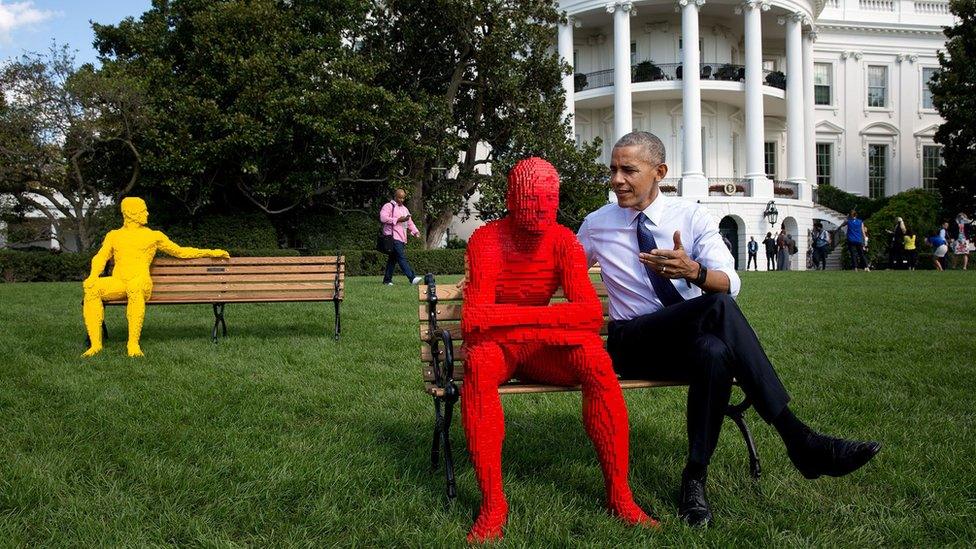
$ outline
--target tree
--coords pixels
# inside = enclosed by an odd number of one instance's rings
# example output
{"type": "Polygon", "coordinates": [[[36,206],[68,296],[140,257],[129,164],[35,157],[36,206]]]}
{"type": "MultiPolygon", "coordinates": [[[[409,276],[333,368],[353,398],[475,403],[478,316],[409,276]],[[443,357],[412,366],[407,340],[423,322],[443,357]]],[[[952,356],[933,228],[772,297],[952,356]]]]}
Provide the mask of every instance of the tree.
{"type": "Polygon", "coordinates": [[[517,159],[533,154],[552,161],[563,177],[562,210],[565,220],[579,222],[583,213],[606,201],[605,168],[596,162],[600,144],[575,149],[575,140],[568,137],[569,125],[562,115],[565,96],[561,87],[561,76],[570,70],[553,51],[553,40],[560,17],[552,0],[476,0],[464,3],[440,0],[390,0],[376,3],[363,42],[363,51],[381,66],[380,80],[385,87],[404,89],[411,100],[427,109],[425,115],[404,128],[417,139],[400,150],[403,177],[411,186],[411,210],[422,213],[427,246],[439,244],[453,217],[480,186],[484,197],[478,205],[487,219],[501,214],[505,174],[517,159]]]}
{"type": "Polygon", "coordinates": [[[375,67],[359,52],[357,38],[368,12],[368,3],[352,0],[285,2],[278,0],[155,0],[152,7],[137,20],[129,18],[116,25],[95,25],[96,41],[106,73],[137,79],[149,89],[155,120],[143,139],[146,174],[156,188],[191,216],[225,201],[260,210],[271,216],[297,211],[316,199],[337,208],[358,206],[387,187],[396,152],[409,137],[400,131],[404,119],[420,118],[419,110],[395,90],[374,84],[375,67]]]}
{"type": "Polygon", "coordinates": [[[946,164],[939,172],[937,184],[943,199],[943,216],[950,217],[961,211],[968,213],[976,211],[976,181],[972,178],[976,170],[976,87],[976,0],[950,0],[950,10],[958,19],[958,23],[951,27],[946,27],[944,32],[947,38],[945,51],[939,51],[940,68],[930,84],[934,104],[944,121],[936,133],[935,141],[943,146],[942,152],[946,164]]]}
{"type": "Polygon", "coordinates": [[[76,70],[73,56],[67,47],[52,47],[48,55],[29,54],[3,68],[0,74],[0,96],[6,99],[0,107],[0,190],[20,215],[39,211],[57,230],[56,235],[64,247],[66,235],[71,235],[78,250],[93,248],[99,228],[96,220],[101,206],[128,193],[137,184],[140,174],[140,154],[133,137],[143,127],[142,94],[137,84],[125,80],[104,78],[95,73],[89,64],[76,70]]]}

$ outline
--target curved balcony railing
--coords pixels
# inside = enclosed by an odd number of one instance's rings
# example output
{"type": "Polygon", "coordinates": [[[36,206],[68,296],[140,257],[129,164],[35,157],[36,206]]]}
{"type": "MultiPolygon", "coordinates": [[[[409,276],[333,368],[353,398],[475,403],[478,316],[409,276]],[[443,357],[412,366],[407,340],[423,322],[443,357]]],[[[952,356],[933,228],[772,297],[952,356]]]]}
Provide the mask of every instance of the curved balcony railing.
{"type": "MultiPolygon", "coordinates": [[[[683,64],[679,63],[665,64],[656,64],[649,61],[645,61],[631,66],[631,83],[662,81],[683,80],[683,64]]],[[[699,74],[701,80],[738,81],[745,81],[745,66],[727,63],[700,63],[699,74]]],[[[611,86],[614,84],[614,69],[609,69],[587,73],[576,73],[575,78],[575,92],[611,86]]],[[[779,71],[772,71],[763,69],[763,81],[765,85],[786,90],[786,75],[779,71]]]]}

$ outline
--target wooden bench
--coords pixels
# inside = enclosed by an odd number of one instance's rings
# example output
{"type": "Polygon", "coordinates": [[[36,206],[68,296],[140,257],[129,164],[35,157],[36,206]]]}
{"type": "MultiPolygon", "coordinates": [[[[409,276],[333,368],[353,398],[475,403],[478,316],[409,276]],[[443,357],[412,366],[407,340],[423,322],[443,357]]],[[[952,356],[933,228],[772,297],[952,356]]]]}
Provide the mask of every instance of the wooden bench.
{"type": "MultiPolygon", "coordinates": [[[[152,263],[150,270],[154,290],[146,305],[191,304],[212,304],[215,319],[211,334],[212,342],[217,342],[219,327],[224,337],[228,334],[223,310],[228,303],[316,302],[334,302],[334,338],[338,340],[340,333],[340,304],[344,297],[344,279],[345,271],[344,256],[309,256],[305,257],[249,257],[182,259],[158,257],[152,263]]],[[[105,305],[126,305],[126,299],[105,301],[105,305]]],[[[107,332],[103,322],[103,334],[107,332]]]]}
{"type": "MultiPolygon", "coordinates": [[[[455,346],[455,342],[464,341],[460,326],[463,296],[460,284],[437,285],[432,274],[426,274],[424,284],[419,287],[419,316],[420,354],[425,392],[434,399],[435,419],[431,458],[433,468],[438,468],[439,452],[443,449],[448,501],[456,497],[454,469],[450,438],[450,430],[453,418],[453,407],[459,398],[464,372],[465,353],[463,348],[455,346]]],[[[742,414],[752,405],[747,398],[738,404],[729,406],[726,415],[737,425],[746,445],[749,457],[751,476],[758,479],[760,475],[760,463],[753,439],[742,414]]],[[[572,387],[526,383],[514,379],[498,388],[501,395],[516,394],[581,391],[580,385],[572,387]]],[[[632,389],[688,385],[682,382],[640,379],[620,379],[622,389],[632,389]]],[[[600,281],[594,281],[594,286],[603,305],[604,322],[601,334],[606,337],[608,308],[606,286],[600,281]]],[[[554,296],[554,302],[563,299],[561,291],[554,296]]],[[[599,275],[599,268],[589,270],[591,275],[599,275]]]]}

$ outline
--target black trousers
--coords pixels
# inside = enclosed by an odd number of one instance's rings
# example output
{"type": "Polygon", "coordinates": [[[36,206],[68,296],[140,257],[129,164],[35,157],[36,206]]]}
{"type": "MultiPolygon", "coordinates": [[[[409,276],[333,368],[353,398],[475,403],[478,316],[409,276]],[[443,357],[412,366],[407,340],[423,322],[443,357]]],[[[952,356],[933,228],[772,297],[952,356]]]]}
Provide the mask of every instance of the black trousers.
{"type": "Polygon", "coordinates": [[[751,265],[757,270],[758,270],[757,261],[757,256],[756,252],[749,252],[748,255],[747,265],[747,269],[748,271],[749,265],[751,265]]]}
{"type": "Polygon", "coordinates": [[[689,441],[689,462],[707,466],[715,447],[730,398],[733,378],[737,380],[759,414],[767,422],[772,422],[787,405],[789,397],[753,330],[732,297],[727,294],[707,294],[646,315],[625,321],[612,321],[609,327],[608,347],[615,369],[623,378],[666,380],[688,382],[687,428],[689,441]]]}
{"type": "Polygon", "coordinates": [[[767,265],[767,269],[768,271],[772,270],[776,270],[776,251],[771,252],[767,251],[766,253],[767,265]]]}

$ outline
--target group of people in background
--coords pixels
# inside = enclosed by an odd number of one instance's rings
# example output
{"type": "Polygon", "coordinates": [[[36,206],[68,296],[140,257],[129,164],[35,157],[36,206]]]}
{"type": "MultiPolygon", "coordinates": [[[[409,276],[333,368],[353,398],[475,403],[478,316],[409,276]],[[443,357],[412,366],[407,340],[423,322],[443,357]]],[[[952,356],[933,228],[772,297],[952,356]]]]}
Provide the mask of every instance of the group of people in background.
{"type": "Polygon", "coordinates": [[[947,221],[942,223],[940,228],[930,235],[926,240],[933,249],[932,261],[935,269],[942,271],[948,268],[946,258],[951,250],[952,256],[952,268],[957,268],[961,260],[963,270],[968,270],[969,255],[976,247],[972,241],[974,230],[974,222],[960,211],[952,223],[947,221]]]}
{"type": "MultiPolygon", "coordinates": [[[[793,237],[788,233],[784,223],[779,233],[774,237],[772,232],[767,232],[766,236],[762,243],[766,253],[766,271],[777,270],[786,271],[791,269],[791,256],[797,253],[797,246],[793,237]]],[[[758,271],[757,258],[759,243],[751,236],[747,246],[748,258],[746,271],[751,264],[754,269],[758,271]]]]}

